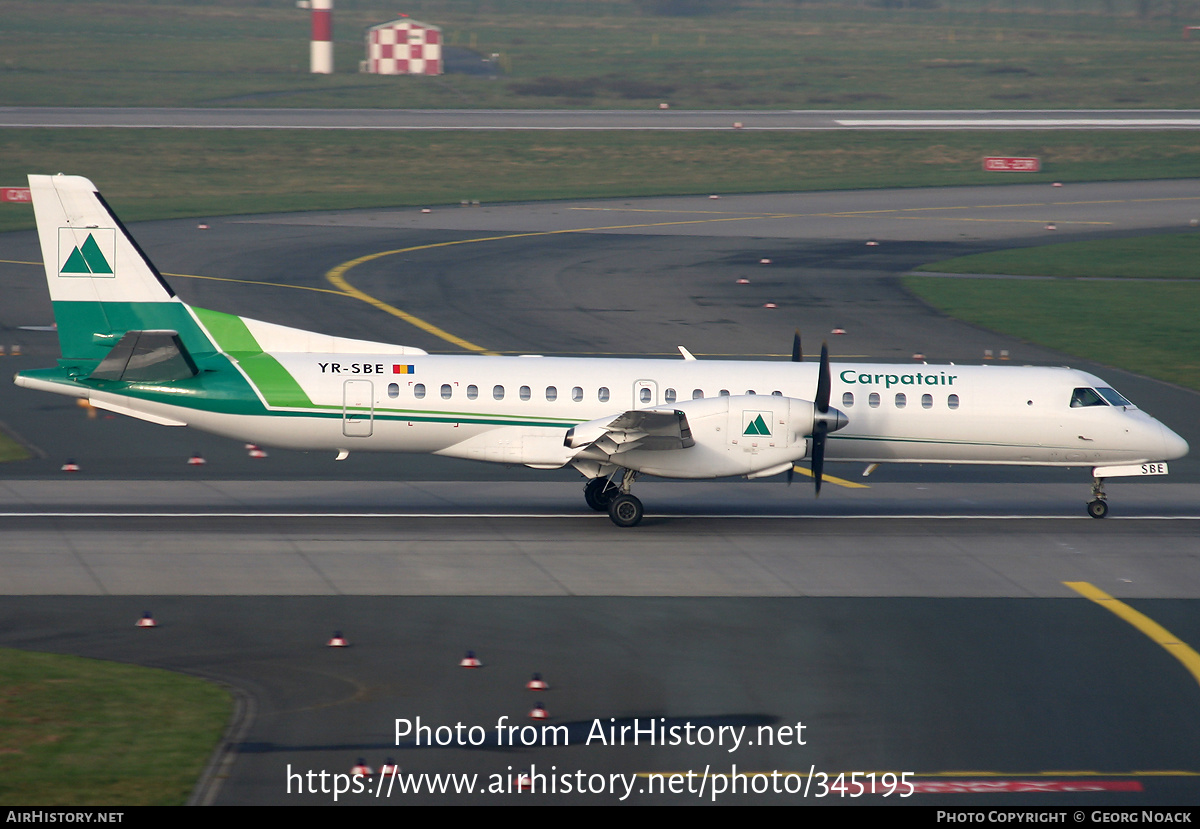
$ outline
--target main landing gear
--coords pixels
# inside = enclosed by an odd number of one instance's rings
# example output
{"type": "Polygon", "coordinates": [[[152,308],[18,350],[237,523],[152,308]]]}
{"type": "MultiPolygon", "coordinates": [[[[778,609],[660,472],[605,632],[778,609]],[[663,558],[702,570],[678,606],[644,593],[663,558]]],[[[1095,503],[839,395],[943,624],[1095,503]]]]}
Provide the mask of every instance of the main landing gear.
{"type": "Polygon", "coordinates": [[[1087,505],[1088,514],[1093,518],[1100,519],[1106,517],[1108,513],[1107,496],[1103,489],[1103,478],[1093,478],[1092,491],[1092,499],[1087,505]]]}
{"type": "Polygon", "coordinates": [[[585,487],[584,493],[586,503],[591,509],[602,512],[607,511],[614,498],[620,493],[620,486],[608,477],[598,477],[590,480],[585,487]]]}
{"type": "Polygon", "coordinates": [[[620,527],[634,527],[643,519],[644,510],[641,500],[629,493],[636,473],[632,470],[624,470],[620,485],[613,481],[611,477],[602,477],[591,479],[585,487],[585,499],[589,507],[598,511],[607,511],[612,522],[620,527]]]}

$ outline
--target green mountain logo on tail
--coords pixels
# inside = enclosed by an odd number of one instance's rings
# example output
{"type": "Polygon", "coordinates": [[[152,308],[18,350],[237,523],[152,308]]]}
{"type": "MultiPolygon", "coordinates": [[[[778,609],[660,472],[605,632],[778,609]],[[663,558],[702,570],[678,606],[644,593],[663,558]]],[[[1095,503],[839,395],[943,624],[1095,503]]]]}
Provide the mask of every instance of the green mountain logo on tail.
{"type": "Polygon", "coordinates": [[[59,228],[60,277],[114,277],[115,247],[115,229],[96,228],[88,230],[86,239],[78,245],[75,240],[79,234],[74,228],[59,228]]]}
{"type": "Polygon", "coordinates": [[[743,436],[770,436],[771,432],[768,424],[771,416],[771,412],[763,412],[743,411],[743,436]]]}

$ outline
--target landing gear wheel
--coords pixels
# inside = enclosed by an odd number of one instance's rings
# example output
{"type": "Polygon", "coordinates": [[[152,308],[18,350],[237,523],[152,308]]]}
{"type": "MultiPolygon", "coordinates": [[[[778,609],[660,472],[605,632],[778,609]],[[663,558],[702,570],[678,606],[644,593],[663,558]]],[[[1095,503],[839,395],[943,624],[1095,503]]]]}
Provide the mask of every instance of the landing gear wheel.
{"type": "Polygon", "coordinates": [[[1092,518],[1101,519],[1107,516],[1108,512],[1108,506],[1105,500],[1097,499],[1087,503],[1087,509],[1088,513],[1092,518]]]}
{"type": "Polygon", "coordinates": [[[629,494],[620,494],[613,499],[608,509],[610,518],[618,527],[634,527],[642,520],[644,513],[643,505],[637,497],[629,494]]]}
{"type": "Polygon", "coordinates": [[[619,486],[606,477],[598,477],[590,480],[585,487],[584,493],[587,504],[591,509],[602,512],[607,511],[613,500],[619,493],[619,486]]]}

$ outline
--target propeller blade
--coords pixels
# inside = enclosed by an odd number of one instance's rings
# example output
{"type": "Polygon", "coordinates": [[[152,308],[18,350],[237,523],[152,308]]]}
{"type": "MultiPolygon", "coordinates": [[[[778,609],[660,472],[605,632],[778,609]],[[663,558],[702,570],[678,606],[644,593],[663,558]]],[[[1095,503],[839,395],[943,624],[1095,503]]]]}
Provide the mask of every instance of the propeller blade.
{"type": "Polygon", "coordinates": [[[818,383],[814,402],[817,410],[821,415],[829,412],[829,402],[831,391],[831,374],[827,343],[823,343],[821,353],[818,383]]]}
{"type": "MultiPolygon", "coordinates": [[[[794,334],[791,359],[792,362],[803,362],[803,354],[800,331],[797,327],[794,334]]],[[[787,484],[790,488],[793,482],[795,471],[794,464],[787,469],[786,477],[787,479],[787,484]]]]}
{"type": "Polygon", "coordinates": [[[814,419],[812,438],[811,462],[816,496],[819,497],[823,476],[823,468],[826,440],[829,429],[829,422],[823,416],[828,414],[831,391],[831,373],[827,343],[822,343],[817,389],[814,404],[817,415],[814,419]]]}
{"type": "Polygon", "coordinates": [[[823,468],[826,439],[828,428],[826,422],[820,421],[814,427],[811,464],[815,487],[815,495],[819,498],[823,477],[823,468]]]}
{"type": "MultiPolygon", "coordinates": [[[[845,425],[845,417],[839,411],[832,426],[828,417],[832,383],[828,347],[827,343],[823,342],[821,352],[816,393],[814,399],[814,415],[810,453],[811,469],[815,487],[815,495],[819,497],[823,479],[823,471],[826,442],[828,433],[845,425]]],[[[803,357],[800,340],[800,331],[796,329],[793,344],[792,362],[801,362],[803,357]]],[[[794,468],[788,467],[787,478],[789,487],[793,479],[794,468]]]]}

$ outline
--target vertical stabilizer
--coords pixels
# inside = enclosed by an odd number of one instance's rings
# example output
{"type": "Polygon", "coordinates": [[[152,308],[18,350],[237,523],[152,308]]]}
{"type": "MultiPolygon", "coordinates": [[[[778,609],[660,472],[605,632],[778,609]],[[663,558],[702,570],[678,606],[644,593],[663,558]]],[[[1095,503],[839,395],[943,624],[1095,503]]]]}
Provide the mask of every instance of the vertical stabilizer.
{"type": "MultiPolygon", "coordinates": [[[[185,306],[177,297],[107,205],[91,181],[83,177],[32,175],[28,176],[45,270],[64,359],[101,360],[128,330],[175,329],[188,341],[198,332],[185,306]]],[[[189,348],[203,347],[203,342],[190,342],[189,348]]]]}

